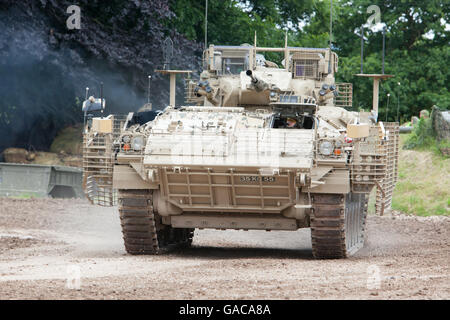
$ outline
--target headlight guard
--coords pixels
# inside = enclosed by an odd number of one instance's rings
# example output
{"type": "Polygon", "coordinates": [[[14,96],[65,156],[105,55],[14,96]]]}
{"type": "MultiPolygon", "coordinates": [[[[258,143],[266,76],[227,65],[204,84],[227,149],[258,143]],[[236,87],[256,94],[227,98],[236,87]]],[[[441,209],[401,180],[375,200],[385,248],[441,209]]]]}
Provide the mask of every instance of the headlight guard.
{"type": "Polygon", "coordinates": [[[331,141],[327,140],[323,140],[319,142],[318,150],[320,154],[328,156],[332,154],[334,150],[334,143],[331,141]]]}
{"type": "Polygon", "coordinates": [[[142,136],[136,136],[131,139],[131,146],[134,151],[139,151],[143,150],[144,146],[144,137],[142,136]]]}

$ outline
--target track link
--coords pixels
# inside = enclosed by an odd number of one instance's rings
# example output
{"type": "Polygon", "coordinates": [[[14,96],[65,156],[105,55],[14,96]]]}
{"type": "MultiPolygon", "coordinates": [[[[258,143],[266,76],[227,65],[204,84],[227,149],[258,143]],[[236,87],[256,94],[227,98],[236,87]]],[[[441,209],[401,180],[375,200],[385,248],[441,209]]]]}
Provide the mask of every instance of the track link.
{"type": "Polygon", "coordinates": [[[368,198],[366,194],[350,193],[346,195],[342,194],[312,194],[311,233],[313,256],[320,259],[332,259],[345,258],[353,254],[363,247],[364,243],[364,236],[365,224],[367,213],[367,206],[368,198]]]}
{"type": "Polygon", "coordinates": [[[153,209],[153,195],[151,190],[119,190],[119,210],[122,230],[125,248],[127,252],[134,255],[143,254],[159,254],[179,246],[190,246],[192,242],[195,229],[175,228],[161,224],[161,218],[153,209]]]}

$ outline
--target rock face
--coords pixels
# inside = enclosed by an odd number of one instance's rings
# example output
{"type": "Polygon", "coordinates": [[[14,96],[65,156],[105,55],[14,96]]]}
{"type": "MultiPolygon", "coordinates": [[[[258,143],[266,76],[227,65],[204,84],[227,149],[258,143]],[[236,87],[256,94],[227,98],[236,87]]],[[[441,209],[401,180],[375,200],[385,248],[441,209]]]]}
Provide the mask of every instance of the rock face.
{"type": "MultiPolygon", "coordinates": [[[[187,40],[174,31],[165,27],[165,21],[174,16],[168,6],[168,0],[135,1],[96,1],[80,0],[76,2],[81,10],[81,29],[69,30],[65,24],[71,13],[65,12],[73,1],[39,0],[0,0],[0,89],[0,135],[5,138],[0,139],[0,152],[10,146],[47,150],[56,134],[62,127],[82,121],[81,104],[85,97],[85,88],[89,86],[91,95],[99,96],[100,81],[104,83],[104,93],[107,103],[107,113],[125,113],[136,110],[146,102],[147,75],[152,74],[152,93],[151,100],[155,109],[163,108],[169,102],[168,79],[158,74],[154,74],[154,70],[162,66],[162,45],[165,38],[170,35],[174,43],[174,57],[171,68],[199,70],[202,45],[187,40]]],[[[181,80],[178,85],[178,101],[182,102],[183,90],[181,80]]]]}
{"type": "Polygon", "coordinates": [[[433,129],[436,134],[437,140],[440,141],[446,140],[450,140],[450,111],[441,111],[438,107],[434,106],[433,105],[432,114],[432,121],[433,129]]]}
{"type": "Polygon", "coordinates": [[[437,106],[433,106],[431,115],[433,131],[435,132],[437,141],[441,144],[440,150],[444,156],[450,157],[450,148],[447,146],[450,141],[450,110],[445,111],[441,111],[437,106]]]}

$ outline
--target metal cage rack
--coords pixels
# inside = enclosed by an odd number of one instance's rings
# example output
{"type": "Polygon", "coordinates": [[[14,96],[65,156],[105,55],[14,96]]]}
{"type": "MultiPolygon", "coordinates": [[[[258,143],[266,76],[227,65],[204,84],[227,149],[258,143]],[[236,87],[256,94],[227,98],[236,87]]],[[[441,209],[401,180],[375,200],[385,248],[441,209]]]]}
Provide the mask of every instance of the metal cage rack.
{"type": "Polygon", "coordinates": [[[399,122],[383,122],[387,135],[387,139],[384,141],[384,145],[386,157],[385,161],[386,165],[386,173],[384,177],[381,181],[376,193],[376,213],[383,216],[383,211],[391,208],[393,192],[398,179],[399,133],[399,122]]]}
{"type": "Polygon", "coordinates": [[[114,156],[114,149],[113,144],[120,136],[126,117],[122,115],[112,115],[112,132],[106,133],[86,131],[83,136],[83,188],[87,197],[91,203],[103,206],[113,206],[117,204],[117,192],[113,187],[112,176],[113,178],[114,156]]]}

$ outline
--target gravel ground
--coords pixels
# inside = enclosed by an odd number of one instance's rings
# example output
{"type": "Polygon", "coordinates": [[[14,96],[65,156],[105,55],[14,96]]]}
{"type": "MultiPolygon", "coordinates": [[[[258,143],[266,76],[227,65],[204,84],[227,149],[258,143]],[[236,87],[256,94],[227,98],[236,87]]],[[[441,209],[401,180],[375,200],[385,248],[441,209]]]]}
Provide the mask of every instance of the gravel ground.
{"type": "MultiPolygon", "coordinates": [[[[349,259],[317,261],[312,259],[310,233],[307,229],[294,232],[236,231],[196,230],[192,249],[156,256],[131,256],[126,254],[123,247],[118,215],[116,208],[93,207],[85,200],[65,200],[43,199],[19,200],[0,198],[0,299],[450,299],[450,217],[416,217],[394,214],[382,217],[368,216],[368,239],[365,248],[349,259]],[[67,278],[80,273],[79,289],[68,288],[67,278]]],[[[76,284],[73,280],[68,286],[76,284]]]]}

